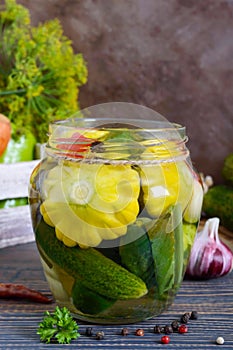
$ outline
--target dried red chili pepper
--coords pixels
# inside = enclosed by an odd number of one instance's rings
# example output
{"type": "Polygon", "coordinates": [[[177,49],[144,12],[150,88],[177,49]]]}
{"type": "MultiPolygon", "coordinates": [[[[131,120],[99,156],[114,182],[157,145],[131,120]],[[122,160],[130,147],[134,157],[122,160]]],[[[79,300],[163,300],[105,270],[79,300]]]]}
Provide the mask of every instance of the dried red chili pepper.
{"type": "Polygon", "coordinates": [[[52,302],[52,299],[51,299],[39,292],[33,289],[31,289],[23,285],[10,283],[0,283],[0,298],[14,298],[27,299],[35,302],[42,303],[48,303],[52,302]]]}

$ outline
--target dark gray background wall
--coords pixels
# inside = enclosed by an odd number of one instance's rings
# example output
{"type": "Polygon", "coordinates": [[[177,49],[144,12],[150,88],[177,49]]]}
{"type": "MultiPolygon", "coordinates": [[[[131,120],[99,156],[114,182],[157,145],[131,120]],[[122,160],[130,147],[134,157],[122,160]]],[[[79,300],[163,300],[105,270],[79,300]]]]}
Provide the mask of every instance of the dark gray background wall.
{"type": "Polygon", "coordinates": [[[222,181],[221,172],[224,157],[229,153],[233,153],[233,0],[41,0],[17,0],[30,9],[33,24],[52,18],[58,17],[62,23],[65,34],[71,38],[76,52],[82,52],[88,64],[89,74],[88,84],[81,89],[80,98],[81,107],[109,101],[128,101],[151,107],[164,115],[168,120],[178,122],[186,126],[193,163],[199,171],[213,175],[216,182],[222,181]]]}

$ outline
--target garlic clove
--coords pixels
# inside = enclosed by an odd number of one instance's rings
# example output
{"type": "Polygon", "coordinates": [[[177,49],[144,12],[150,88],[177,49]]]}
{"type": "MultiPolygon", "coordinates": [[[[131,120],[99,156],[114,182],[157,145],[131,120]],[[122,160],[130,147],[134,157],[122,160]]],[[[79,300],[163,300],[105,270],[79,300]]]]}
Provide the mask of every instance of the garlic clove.
{"type": "Polygon", "coordinates": [[[192,194],[190,203],[188,205],[184,213],[184,220],[189,223],[196,223],[199,221],[201,214],[202,205],[203,201],[203,194],[204,196],[203,188],[200,182],[196,179],[194,179],[192,194]]]}
{"type": "Polygon", "coordinates": [[[194,242],[191,252],[190,256],[189,263],[186,270],[186,275],[196,278],[203,279],[207,279],[222,276],[232,271],[233,266],[233,253],[219,238],[218,234],[220,219],[215,217],[207,220],[203,229],[203,230],[197,233],[194,242]]]}
{"type": "Polygon", "coordinates": [[[208,189],[214,185],[214,183],[213,179],[211,175],[206,175],[206,177],[203,173],[199,173],[201,181],[203,186],[204,193],[205,195],[208,191],[208,189]]]}

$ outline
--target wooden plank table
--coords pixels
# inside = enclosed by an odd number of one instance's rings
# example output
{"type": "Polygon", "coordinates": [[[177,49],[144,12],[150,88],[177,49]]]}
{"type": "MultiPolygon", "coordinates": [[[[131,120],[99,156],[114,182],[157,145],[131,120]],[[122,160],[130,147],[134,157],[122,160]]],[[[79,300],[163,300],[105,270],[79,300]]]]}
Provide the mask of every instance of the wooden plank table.
{"type": "MultiPolygon", "coordinates": [[[[233,349],[233,273],[226,276],[216,279],[205,281],[193,281],[185,280],[172,306],[160,316],[140,323],[128,325],[129,335],[124,337],[120,335],[123,325],[118,326],[92,325],[78,321],[81,337],[69,345],[43,344],[36,333],[38,325],[42,319],[45,310],[54,311],[55,303],[47,305],[17,300],[0,300],[0,349],[59,349],[63,348],[88,349],[133,349],[215,349],[218,345],[214,342],[219,335],[225,338],[224,349],[233,349]],[[160,343],[161,336],[153,333],[153,328],[156,324],[165,325],[178,318],[184,313],[194,310],[198,311],[199,319],[188,322],[189,332],[185,334],[174,333],[170,335],[171,340],[169,345],[164,345],[160,343]],[[102,341],[84,335],[87,326],[92,326],[94,334],[101,329],[105,332],[105,337],[102,341]],[[135,330],[142,327],[145,332],[144,337],[135,336],[135,330]]],[[[36,247],[35,242],[0,249],[0,281],[24,284],[51,296],[42,269],[36,247]]]]}
{"type": "MultiPolygon", "coordinates": [[[[56,304],[54,303],[48,305],[19,300],[8,300],[0,299],[0,349],[59,349],[63,348],[88,349],[129,349],[133,350],[140,349],[213,349],[217,346],[215,341],[218,336],[223,336],[225,340],[224,349],[233,349],[233,273],[224,277],[206,281],[193,281],[185,280],[173,304],[161,316],[139,323],[128,326],[129,335],[125,337],[121,336],[121,331],[124,325],[116,326],[108,326],[92,325],[79,321],[81,337],[69,345],[43,344],[36,333],[39,324],[43,318],[45,310],[54,311],[56,304]],[[153,333],[153,329],[156,324],[164,325],[169,324],[175,319],[179,319],[182,314],[194,310],[198,311],[199,319],[188,323],[189,330],[188,334],[179,334],[175,333],[170,336],[171,340],[170,345],[162,345],[160,341],[161,336],[153,333]],[[92,326],[94,334],[100,330],[104,330],[105,338],[101,341],[85,336],[85,331],[87,326],[92,326]],[[146,334],[142,337],[136,336],[135,331],[141,327],[146,334]]],[[[14,208],[0,209],[0,282],[22,284],[42,292],[51,297],[47,282],[44,277],[34,239],[34,235],[32,231],[30,214],[28,205],[14,208]]],[[[1,184],[0,199],[24,197],[28,195],[28,186],[30,173],[39,161],[35,161],[6,165],[0,164],[0,174],[1,184]]],[[[222,230],[222,239],[233,248],[233,233],[227,234],[222,230]]]]}

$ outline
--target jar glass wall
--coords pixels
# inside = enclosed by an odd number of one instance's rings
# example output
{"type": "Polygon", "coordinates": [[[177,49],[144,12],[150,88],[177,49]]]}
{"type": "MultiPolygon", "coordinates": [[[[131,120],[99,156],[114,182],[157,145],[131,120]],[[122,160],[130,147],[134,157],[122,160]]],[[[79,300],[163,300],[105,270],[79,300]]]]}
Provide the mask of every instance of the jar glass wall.
{"type": "Polygon", "coordinates": [[[183,279],[200,216],[203,192],[197,176],[192,167],[186,143],[185,128],[175,124],[171,124],[161,117],[146,119],[144,114],[152,111],[131,104],[144,118],[138,119],[134,109],[134,118],[121,115],[109,115],[109,109],[106,117],[102,110],[96,109],[102,115],[92,119],[93,111],[88,110],[88,117],[83,113],[70,119],[51,124],[49,138],[46,148],[46,156],[34,170],[31,176],[29,198],[33,225],[37,246],[48,283],[58,305],[68,307],[76,318],[91,322],[115,324],[135,322],[155,316],[164,311],[172,302],[183,279]]]}

